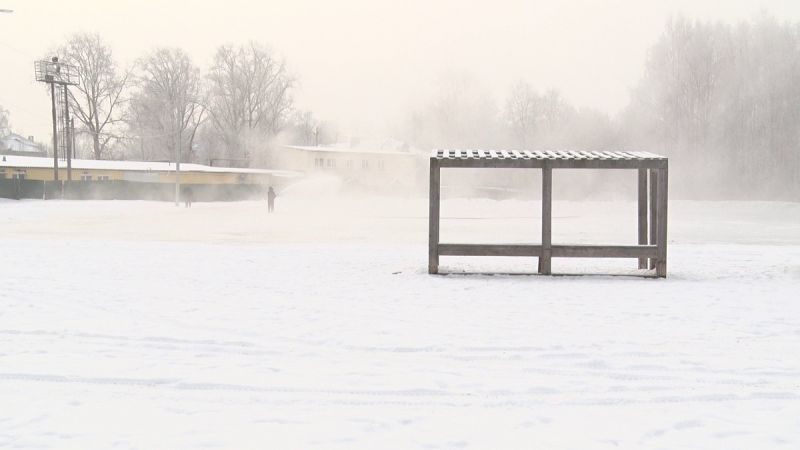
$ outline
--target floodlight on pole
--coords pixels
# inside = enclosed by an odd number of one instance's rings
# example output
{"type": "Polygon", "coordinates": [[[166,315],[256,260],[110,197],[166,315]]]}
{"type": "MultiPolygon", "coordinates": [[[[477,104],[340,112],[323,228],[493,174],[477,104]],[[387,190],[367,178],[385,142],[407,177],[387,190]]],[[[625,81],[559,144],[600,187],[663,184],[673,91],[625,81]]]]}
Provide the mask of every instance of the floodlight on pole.
{"type": "MultiPolygon", "coordinates": [[[[58,88],[60,93],[56,94],[56,85],[63,86],[64,103],[66,121],[69,117],[68,86],[80,84],[80,77],[77,69],[75,66],[63,63],[59,61],[58,57],[54,57],[49,60],[41,60],[35,62],[35,75],[36,81],[42,82],[50,84],[53,127],[54,180],[59,181],[58,152],[58,143],[57,120],[56,103],[57,95],[60,97],[62,88],[58,88]]],[[[71,169],[71,153],[70,149],[71,139],[65,140],[66,147],[65,152],[68,159],[68,170],[71,169]]],[[[66,132],[68,124],[65,124],[64,129],[66,132]]],[[[71,173],[68,173],[68,179],[71,179],[71,173]]]]}

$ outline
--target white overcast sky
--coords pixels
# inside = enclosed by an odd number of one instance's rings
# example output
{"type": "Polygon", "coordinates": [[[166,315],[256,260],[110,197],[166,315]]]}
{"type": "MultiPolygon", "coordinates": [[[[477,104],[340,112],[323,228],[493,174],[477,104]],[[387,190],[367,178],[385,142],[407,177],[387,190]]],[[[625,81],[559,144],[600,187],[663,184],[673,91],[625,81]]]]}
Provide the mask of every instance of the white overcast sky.
{"type": "Polygon", "coordinates": [[[217,45],[255,40],[268,44],[286,58],[300,85],[296,95],[298,107],[314,110],[319,117],[336,121],[347,134],[381,134],[432,91],[434,82],[446,73],[466,72],[482,87],[500,99],[514,80],[525,79],[538,88],[557,87],[574,104],[599,108],[613,114],[626,104],[629,90],[640,77],[647,48],[657,39],[669,17],[680,13],[692,18],[736,22],[766,11],[781,20],[800,21],[800,0],[681,0],[667,1],[625,0],[522,1],[502,0],[397,0],[180,1],[156,0],[0,0],[0,8],[16,10],[13,14],[0,14],[0,104],[11,112],[12,128],[22,134],[32,134],[42,141],[49,139],[50,122],[49,99],[44,89],[33,81],[33,63],[70,34],[79,31],[99,32],[113,48],[122,65],[129,64],[155,46],[177,46],[186,49],[200,66],[206,68],[217,45]]]}

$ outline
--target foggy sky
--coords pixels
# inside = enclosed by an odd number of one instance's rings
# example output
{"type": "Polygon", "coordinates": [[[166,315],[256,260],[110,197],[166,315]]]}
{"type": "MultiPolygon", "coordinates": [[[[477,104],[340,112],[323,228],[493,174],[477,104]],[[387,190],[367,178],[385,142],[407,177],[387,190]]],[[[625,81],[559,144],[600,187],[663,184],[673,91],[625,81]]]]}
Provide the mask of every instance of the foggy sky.
{"type": "Polygon", "coordinates": [[[468,73],[485,91],[501,99],[514,81],[525,79],[538,89],[557,87],[572,104],[598,108],[613,114],[627,103],[629,90],[641,76],[647,48],[657,39],[668,17],[679,13],[694,18],[735,22],[765,11],[781,20],[800,21],[800,0],[687,0],[665,1],[620,0],[526,1],[498,0],[485,1],[363,0],[314,1],[308,0],[274,1],[172,2],[165,0],[43,0],[0,0],[0,8],[15,9],[14,14],[0,14],[0,104],[10,111],[13,131],[47,141],[51,131],[49,100],[44,88],[33,80],[33,61],[45,56],[69,34],[78,31],[97,32],[110,44],[123,67],[157,46],[184,47],[201,67],[206,69],[217,46],[224,43],[242,43],[250,39],[269,44],[288,60],[289,68],[301,82],[296,93],[297,107],[313,110],[320,118],[337,122],[345,133],[365,135],[387,135],[395,123],[432,94],[437,81],[453,73],[468,73]]]}

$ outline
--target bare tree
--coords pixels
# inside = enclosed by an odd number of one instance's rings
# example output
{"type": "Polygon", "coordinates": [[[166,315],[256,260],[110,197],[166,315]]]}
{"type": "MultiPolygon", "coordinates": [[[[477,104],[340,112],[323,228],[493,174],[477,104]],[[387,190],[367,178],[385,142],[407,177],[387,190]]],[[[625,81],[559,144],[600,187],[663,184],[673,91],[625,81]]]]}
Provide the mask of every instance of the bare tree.
{"type": "Polygon", "coordinates": [[[537,94],[527,82],[519,81],[512,87],[511,92],[506,101],[505,108],[505,116],[512,133],[516,140],[518,145],[524,148],[530,143],[532,135],[535,131],[536,125],[539,115],[538,109],[540,102],[537,94]]]}
{"type": "Polygon", "coordinates": [[[131,127],[139,138],[142,148],[148,146],[156,150],[149,152],[150,156],[172,158],[179,152],[192,158],[192,143],[197,130],[204,119],[206,109],[202,97],[202,88],[199,70],[182,49],[162,48],[154,51],[140,61],[139,68],[140,74],[136,80],[137,89],[131,100],[131,127]]]}
{"type": "Polygon", "coordinates": [[[632,94],[632,102],[624,116],[629,141],[635,146],[657,149],[673,157],[676,173],[692,174],[686,177],[683,186],[695,195],[705,189],[716,194],[798,199],[800,195],[800,134],[797,127],[800,122],[800,86],[796,81],[800,76],[800,28],[795,24],[781,22],[767,15],[758,15],[754,19],[735,25],[688,20],[680,17],[667,23],[661,38],[649,50],[644,78],[632,94]]]}
{"type": "Polygon", "coordinates": [[[105,44],[97,34],[80,33],[72,36],[65,45],[57,51],[64,62],[77,66],[81,76],[80,84],[70,89],[70,106],[75,116],[92,139],[93,157],[101,160],[109,145],[117,136],[111,130],[122,117],[123,92],[127,84],[129,72],[119,75],[110,47],[105,44]]]}
{"type": "Polygon", "coordinates": [[[296,82],[288,72],[284,61],[276,57],[266,48],[254,42],[238,47],[227,45],[218,48],[208,78],[210,82],[210,114],[213,124],[220,134],[227,148],[229,156],[249,158],[252,156],[247,144],[254,140],[263,142],[275,136],[285,125],[292,106],[291,90],[296,82]]]}

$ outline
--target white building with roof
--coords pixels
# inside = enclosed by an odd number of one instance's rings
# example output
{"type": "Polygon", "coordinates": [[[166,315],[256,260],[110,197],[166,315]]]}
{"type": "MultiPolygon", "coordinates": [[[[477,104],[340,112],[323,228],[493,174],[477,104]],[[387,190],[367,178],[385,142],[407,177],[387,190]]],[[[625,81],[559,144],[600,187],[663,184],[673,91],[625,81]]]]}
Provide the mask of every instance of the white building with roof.
{"type": "Polygon", "coordinates": [[[0,154],[13,155],[46,156],[46,152],[42,146],[34,141],[32,136],[26,137],[13,132],[1,137],[0,138],[0,154]]]}
{"type": "Polygon", "coordinates": [[[340,178],[346,185],[387,190],[413,188],[419,185],[421,176],[425,174],[426,155],[418,152],[400,141],[391,140],[381,141],[355,141],[323,146],[310,146],[288,145],[281,147],[276,157],[276,165],[282,169],[301,172],[311,175],[316,174],[334,175],[340,178]]]}
{"type": "MultiPolygon", "coordinates": [[[[71,164],[73,181],[122,181],[152,183],[174,183],[176,174],[175,164],[169,162],[139,161],[99,160],[72,159],[71,164]]],[[[217,167],[191,163],[182,163],[180,167],[180,181],[185,184],[267,184],[271,183],[284,184],[295,178],[300,177],[299,173],[282,170],[273,170],[250,168],[237,168],[217,167]]],[[[42,181],[54,180],[54,162],[53,158],[15,155],[0,155],[0,179],[22,179],[42,181]]],[[[59,180],[67,180],[67,162],[59,159],[59,180]]]]}

